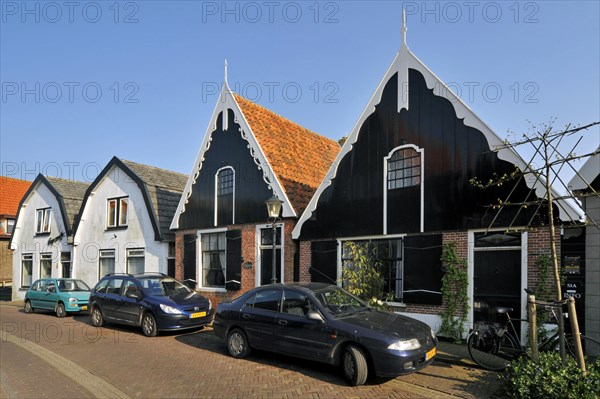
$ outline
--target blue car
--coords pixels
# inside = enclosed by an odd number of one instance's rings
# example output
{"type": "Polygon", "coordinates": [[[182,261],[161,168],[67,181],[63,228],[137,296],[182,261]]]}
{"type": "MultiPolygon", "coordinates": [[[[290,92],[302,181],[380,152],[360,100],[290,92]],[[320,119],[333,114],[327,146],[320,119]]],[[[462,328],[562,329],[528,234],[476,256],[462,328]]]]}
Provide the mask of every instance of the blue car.
{"type": "Polygon", "coordinates": [[[94,288],[89,298],[92,326],[100,327],[106,322],[142,327],[143,334],[150,337],[157,335],[158,331],[179,330],[202,327],[212,322],[213,310],[209,300],[189,288],[177,280],[164,274],[109,274],[102,278],[94,288]]]}
{"type": "Polygon", "coordinates": [[[60,278],[46,278],[35,281],[28,290],[25,296],[25,300],[24,309],[26,313],[32,313],[35,309],[44,310],[49,310],[55,312],[58,317],[64,317],[68,313],[76,313],[88,310],[88,302],[90,294],[90,288],[83,280],[60,278]]]}

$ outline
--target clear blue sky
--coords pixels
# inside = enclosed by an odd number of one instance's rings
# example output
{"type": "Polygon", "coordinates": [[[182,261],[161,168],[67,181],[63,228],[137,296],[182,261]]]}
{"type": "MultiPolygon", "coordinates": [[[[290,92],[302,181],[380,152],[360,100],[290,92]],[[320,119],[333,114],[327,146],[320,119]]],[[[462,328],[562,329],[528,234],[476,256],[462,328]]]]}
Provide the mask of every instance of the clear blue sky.
{"type": "MultiPolygon", "coordinates": [[[[1,0],[0,37],[1,125],[1,174],[31,180],[39,171],[55,176],[91,181],[112,156],[189,174],[217,99],[218,86],[223,82],[223,60],[228,59],[230,87],[246,97],[318,133],[336,139],[350,132],[400,45],[401,11],[403,4],[408,14],[408,45],[415,54],[444,81],[457,89],[470,107],[504,139],[510,129],[518,135],[528,130],[529,122],[540,123],[555,117],[557,128],[568,123],[585,124],[600,120],[600,14],[599,1],[467,2],[335,1],[244,2],[192,1],[50,2],[1,0]]],[[[593,150],[600,142],[600,129],[586,133],[578,153],[593,150]]]]}

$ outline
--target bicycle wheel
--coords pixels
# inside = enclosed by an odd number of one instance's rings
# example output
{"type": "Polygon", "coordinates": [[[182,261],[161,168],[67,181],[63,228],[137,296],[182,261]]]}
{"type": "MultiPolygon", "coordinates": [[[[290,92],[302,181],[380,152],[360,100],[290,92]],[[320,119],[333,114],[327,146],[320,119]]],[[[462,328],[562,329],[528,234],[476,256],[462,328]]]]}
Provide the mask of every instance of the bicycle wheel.
{"type": "Polygon", "coordinates": [[[504,334],[501,340],[484,339],[485,343],[481,345],[479,336],[473,333],[469,336],[467,344],[469,353],[471,357],[479,366],[492,371],[500,371],[504,370],[510,361],[514,359],[519,352],[518,346],[514,339],[507,333],[504,334]]]}
{"type": "MultiPolygon", "coordinates": [[[[600,349],[600,342],[593,339],[580,334],[581,343],[583,351],[585,357],[593,362],[595,362],[598,357],[597,353],[600,349]]],[[[576,359],[576,348],[573,334],[565,334],[565,353],[570,356],[576,359]]],[[[554,343],[554,347],[552,349],[557,352],[559,352],[559,341],[557,338],[554,343]]]]}

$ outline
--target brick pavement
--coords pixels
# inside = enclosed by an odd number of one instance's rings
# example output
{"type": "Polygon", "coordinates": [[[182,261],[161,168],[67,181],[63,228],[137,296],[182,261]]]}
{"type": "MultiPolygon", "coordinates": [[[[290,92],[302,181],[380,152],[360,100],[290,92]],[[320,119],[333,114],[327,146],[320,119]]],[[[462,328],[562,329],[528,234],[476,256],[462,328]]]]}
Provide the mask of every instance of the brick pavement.
{"type": "MultiPolygon", "coordinates": [[[[216,338],[210,328],[200,331],[176,334],[169,333],[153,338],[145,338],[139,330],[111,325],[98,329],[91,326],[87,315],[59,319],[48,313],[25,314],[17,307],[0,306],[1,331],[38,345],[68,359],[133,398],[171,398],[190,397],[225,398],[244,397],[305,398],[496,398],[499,387],[496,374],[448,363],[437,362],[418,373],[387,381],[371,380],[363,387],[348,387],[335,367],[263,352],[254,352],[248,359],[238,360],[228,356],[225,344],[216,338]]],[[[9,397],[26,397],[27,390],[39,381],[23,383],[24,377],[18,373],[20,369],[26,367],[9,342],[3,342],[0,357],[3,372],[2,384],[9,397]]],[[[43,360],[34,357],[28,360],[30,365],[43,360]]],[[[77,387],[85,394],[73,396],[86,397],[85,388],[77,387]]]]}

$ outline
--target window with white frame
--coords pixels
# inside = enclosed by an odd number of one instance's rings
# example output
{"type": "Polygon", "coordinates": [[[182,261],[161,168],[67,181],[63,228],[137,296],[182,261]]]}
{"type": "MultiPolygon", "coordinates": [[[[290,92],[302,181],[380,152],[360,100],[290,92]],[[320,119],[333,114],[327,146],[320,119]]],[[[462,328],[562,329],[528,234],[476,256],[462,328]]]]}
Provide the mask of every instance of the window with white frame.
{"type": "Polygon", "coordinates": [[[420,185],[421,183],[421,153],[410,147],[404,147],[395,151],[387,160],[387,189],[391,190],[420,185]]]}
{"type": "Polygon", "coordinates": [[[99,252],[99,276],[100,278],[110,273],[115,273],[115,249],[101,249],[99,252]]]}
{"type": "Polygon", "coordinates": [[[36,209],[36,234],[46,234],[50,233],[50,228],[51,208],[36,209]]]}
{"type": "Polygon", "coordinates": [[[34,254],[22,254],[22,262],[21,283],[21,287],[25,288],[30,286],[32,282],[33,255],[34,254]]]}
{"type": "Polygon", "coordinates": [[[134,249],[127,249],[127,273],[134,274],[139,274],[144,273],[144,260],[145,252],[144,248],[136,248],[134,249]]]}
{"type": "MultiPolygon", "coordinates": [[[[366,254],[372,255],[377,262],[379,272],[384,280],[384,293],[389,294],[396,299],[402,299],[403,295],[403,244],[402,239],[388,239],[384,240],[354,241],[355,244],[364,248],[366,254]]],[[[348,267],[352,268],[354,264],[350,248],[350,244],[346,240],[342,247],[342,268],[348,267]]]]}
{"type": "Polygon", "coordinates": [[[52,253],[41,253],[40,256],[40,278],[50,278],[52,273],[52,253]]]}
{"type": "Polygon", "coordinates": [[[107,200],[107,228],[111,228],[126,227],[128,219],[128,197],[122,197],[118,198],[112,198],[107,200]]]}
{"type": "Polygon", "coordinates": [[[71,278],[72,273],[71,268],[71,252],[61,252],[61,257],[62,277],[65,278],[71,278]]]}
{"type": "Polygon", "coordinates": [[[226,264],[226,232],[220,232],[218,233],[207,233],[201,235],[202,269],[202,287],[225,288],[226,264]]]}
{"type": "MultiPolygon", "coordinates": [[[[260,277],[260,285],[270,284],[273,277],[273,227],[260,228],[260,243],[259,247],[260,255],[260,264],[261,268],[260,277]]],[[[277,225],[275,233],[275,278],[278,283],[282,282],[281,268],[282,256],[282,227],[277,225]]]]}
{"type": "Polygon", "coordinates": [[[214,226],[221,225],[221,226],[235,224],[235,172],[231,166],[225,166],[217,171],[215,177],[215,215],[214,226]]]}

